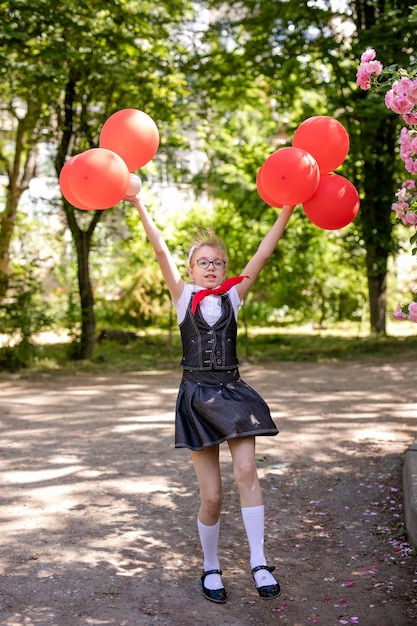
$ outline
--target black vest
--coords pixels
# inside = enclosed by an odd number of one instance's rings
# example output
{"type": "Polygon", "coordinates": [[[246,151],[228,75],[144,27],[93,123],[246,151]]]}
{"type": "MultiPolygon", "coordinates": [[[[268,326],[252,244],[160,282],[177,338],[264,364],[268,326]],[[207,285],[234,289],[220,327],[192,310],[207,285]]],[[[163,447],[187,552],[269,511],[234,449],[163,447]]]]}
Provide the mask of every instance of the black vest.
{"type": "Polygon", "coordinates": [[[236,351],[237,325],[231,302],[227,294],[221,295],[222,315],[212,327],[206,322],[200,312],[200,305],[193,315],[191,311],[192,295],[187,309],[186,315],[180,326],[183,349],[182,368],[197,371],[202,371],[210,369],[223,370],[237,368],[239,364],[236,351]]]}

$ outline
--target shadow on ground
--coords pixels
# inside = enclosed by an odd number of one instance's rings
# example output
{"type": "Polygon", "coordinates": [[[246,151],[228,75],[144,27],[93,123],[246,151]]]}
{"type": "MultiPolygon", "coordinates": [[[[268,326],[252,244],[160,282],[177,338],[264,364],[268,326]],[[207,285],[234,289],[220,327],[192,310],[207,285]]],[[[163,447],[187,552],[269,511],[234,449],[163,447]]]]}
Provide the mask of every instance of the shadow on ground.
{"type": "Polygon", "coordinates": [[[416,436],[417,402],[415,398],[415,381],[410,363],[376,361],[338,364],[280,364],[270,368],[242,369],[242,376],[267,399],[281,435],[258,440],[258,463],[266,504],[266,551],[270,562],[276,565],[283,592],[280,598],[264,602],[257,595],[249,572],[248,553],[227,445],[222,447],[221,458],[224,479],[225,503],[221,523],[221,564],[230,600],[223,606],[211,604],[202,597],[199,584],[201,557],[196,531],[197,497],[196,482],[187,451],[173,449],[173,413],[180,374],[176,371],[109,377],[86,376],[24,380],[11,378],[0,380],[2,508],[0,518],[2,532],[1,553],[0,622],[6,625],[67,626],[90,625],[244,626],[282,623],[291,626],[355,624],[366,626],[404,626],[417,620],[417,564],[405,536],[401,476],[404,452],[416,436]]]}

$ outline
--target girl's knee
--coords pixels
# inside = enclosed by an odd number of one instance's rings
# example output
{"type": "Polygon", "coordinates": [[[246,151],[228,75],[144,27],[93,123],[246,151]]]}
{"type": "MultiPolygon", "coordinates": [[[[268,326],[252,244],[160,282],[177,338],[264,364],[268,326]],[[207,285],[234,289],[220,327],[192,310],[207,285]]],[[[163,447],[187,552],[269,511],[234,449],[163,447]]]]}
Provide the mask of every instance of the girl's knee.
{"type": "Polygon", "coordinates": [[[223,493],[220,491],[209,491],[211,492],[201,493],[201,504],[205,511],[210,515],[214,517],[219,515],[222,507],[223,501],[223,493]]]}
{"type": "Polygon", "coordinates": [[[243,459],[234,464],[234,473],[235,479],[238,484],[242,484],[250,485],[258,482],[257,470],[254,460],[250,459],[243,459]]]}

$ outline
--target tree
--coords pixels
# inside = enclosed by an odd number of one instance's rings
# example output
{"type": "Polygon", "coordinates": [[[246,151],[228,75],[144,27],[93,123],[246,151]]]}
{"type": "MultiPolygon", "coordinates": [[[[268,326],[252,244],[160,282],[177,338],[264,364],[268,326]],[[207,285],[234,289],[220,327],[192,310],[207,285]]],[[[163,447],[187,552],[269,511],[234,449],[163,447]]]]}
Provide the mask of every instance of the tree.
{"type": "Polygon", "coordinates": [[[206,97],[215,98],[217,86],[222,80],[228,82],[222,91],[229,104],[244,87],[262,77],[268,94],[276,102],[278,111],[276,132],[269,140],[284,136],[288,141],[299,123],[311,115],[323,114],[334,115],[346,126],[351,137],[350,155],[341,169],[360,191],[362,208],[358,222],[360,226],[358,246],[362,240],[366,248],[366,262],[370,311],[371,331],[380,334],[385,334],[385,317],[387,259],[393,248],[391,205],[398,169],[395,148],[398,124],[377,100],[360,93],[354,82],[361,51],[370,45],[381,51],[380,58],[384,62],[393,57],[398,63],[413,51],[412,31],[407,21],[411,9],[407,1],[391,2],[361,0],[349,2],[339,13],[335,11],[330,1],[300,3],[296,0],[261,4],[254,0],[220,3],[214,0],[208,4],[217,10],[211,26],[205,35],[206,47],[202,49],[201,65],[205,68],[206,97]]]}
{"type": "MultiPolygon", "coordinates": [[[[237,104],[220,102],[210,108],[210,121],[201,125],[200,131],[207,147],[209,161],[204,171],[199,173],[194,179],[197,189],[201,187],[208,191],[213,200],[214,211],[202,217],[201,213],[188,215],[179,228],[181,235],[188,232],[187,241],[192,240],[192,221],[205,219],[205,226],[214,225],[217,233],[226,243],[230,258],[229,271],[235,274],[241,271],[276,218],[279,210],[268,206],[261,200],[255,184],[259,167],[271,151],[270,135],[276,128],[273,109],[263,87],[263,82],[260,77],[237,104]]],[[[245,301],[245,319],[264,323],[277,319],[282,312],[290,310],[293,317],[298,320],[308,319],[323,324],[330,320],[357,319],[362,315],[366,289],[364,282],[357,278],[358,269],[362,267],[364,273],[364,255],[362,250],[352,246],[352,227],[342,234],[325,232],[313,226],[306,218],[302,210],[297,208],[283,239],[258,279],[255,288],[245,301]]],[[[187,257],[184,249],[182,256],[187,257]]]]}
{"type": "MultiPolygon", "coordinates": [[[[66,1],[57,4],[49,0],[39,3],[34,12],[33,3],[13,1],[1,4],[6,19],[1,32],[3,71],[11,98],[19,94],[26,106],[31,99],[39,103],[39,110],[45,112],[45,117],[38,116],[33,126],[52,147],[57,177],[69,156],[98,145],[100,128],[109,115],[116,110],[129,107],[143,109],[156,120],[162,130],[169,122],[174,130],[188,110],[180,106],[185,87],[181,65],[186,52],[177,34],[188,8],[186,1],[165,0],[157,5],[136,5],[126,0],[66,1]]],[[[74,356],[84,358],[91,354],[95,331],[94,302],[89,266],[89,254],[94,231],[102,216],[100,211],[87,216],[73,208],[64,199],[63,206],[77,252],[79,292],[81,307],[81,335],[74,356]]],[[[17,203],[13,213],[3,215],[2,224],[9,234],[4,240],[4,249],[9,246],[17,203]]],[[[33,150],[36,142],[34,137],[28,142],[33,150]]]]}
{"type": "MultiPolygon", "coordinates": [[[[400,123],[374,95],[355,92],[353,99],[353,118],[360,135],[360,142],[356,133],[355,155],[363,154],[362,173],[357,175],[363,195],[363,206],[361,214],[362,233],[367,253],[366,259],[371,318],[371,328],[377,333],[385,333],[386,305],[386,281],[388,257],[394,250],[392,205],[395,190],[398,186],[399,166],[396,148],[400,123]],[[369,150],[369,146],[373,146],[374,150],[369,150]]],[[[364,1],[351,3],[356,27],[356,44],[352,49],[355,53],[356,65],[361,52],[368,47],[376,47],[380,52],[381,61],[389,65],[394,59],[400,64],[412,54],[413,37],[408,19],[412,9],[407,1],[387,3],[383,2],[368,3],[364,1]],[[395,36],[391,35],[395,28],[395,36]]]]}
{"type": "Polygon", "coordinates": [[[32,31],[37,28],[37,22],[32,8],[27,7],[28,18],[24,29],[20,30],[20,15],[17,5],[23,3],[0,2],[0,12],[4,17],[0,24],[0,106],[2,127],[0,133],[0,171],[7,176],[8,181],[5,208],[0,215],[0,305],[7,290],[9,270],[9,252],[15,224],[18,204],[22,194],[28,187],[30,181],[36,173],[36,159],[37,147],[44,127],[48,124],[49,110],[45,105],[51,94],[51,75],[45,76],[36,61],[34,52],[27,43],[32,31]]]}
{"type": "Polygon", "coordinates": [[[37,125],[39,118],[39,103],[34,100],[29,101],[26,112],[20,112],[18,99],[10,100],[5,108],[12,127],[7,133],[7,138],[0,142],[0,160],[8,179],[8,184],[5,208],[1,216],[0,227],[0,305],[3,300],[7,290],[9,270],[9,249],[12,238],[19,200],[23,192],[28,188],[29,184],[35,173],[35,158],[38,132],[37,125]],[[14,151],[8,152],[8,141],[14,134],[14,151]]]}

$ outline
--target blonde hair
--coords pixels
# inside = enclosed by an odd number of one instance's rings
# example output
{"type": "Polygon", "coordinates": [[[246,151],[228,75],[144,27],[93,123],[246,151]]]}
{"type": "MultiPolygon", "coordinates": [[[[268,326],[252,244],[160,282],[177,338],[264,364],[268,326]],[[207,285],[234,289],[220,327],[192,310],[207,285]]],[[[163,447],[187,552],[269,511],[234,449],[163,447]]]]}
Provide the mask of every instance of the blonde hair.
{"type": "Polygon", "coordinates": [[[228,262],[228,257],[226,247],[224,243],[215,233],[214,229],[210,229],[198,228],[198,229],[194,238],[193,243],[188,255],[189,264],[191,265],[192,259],[194,255],[201,247],[206,246],[210,246],[217,249],[222,254],[223,258],[226,263],[228,262]]]}

